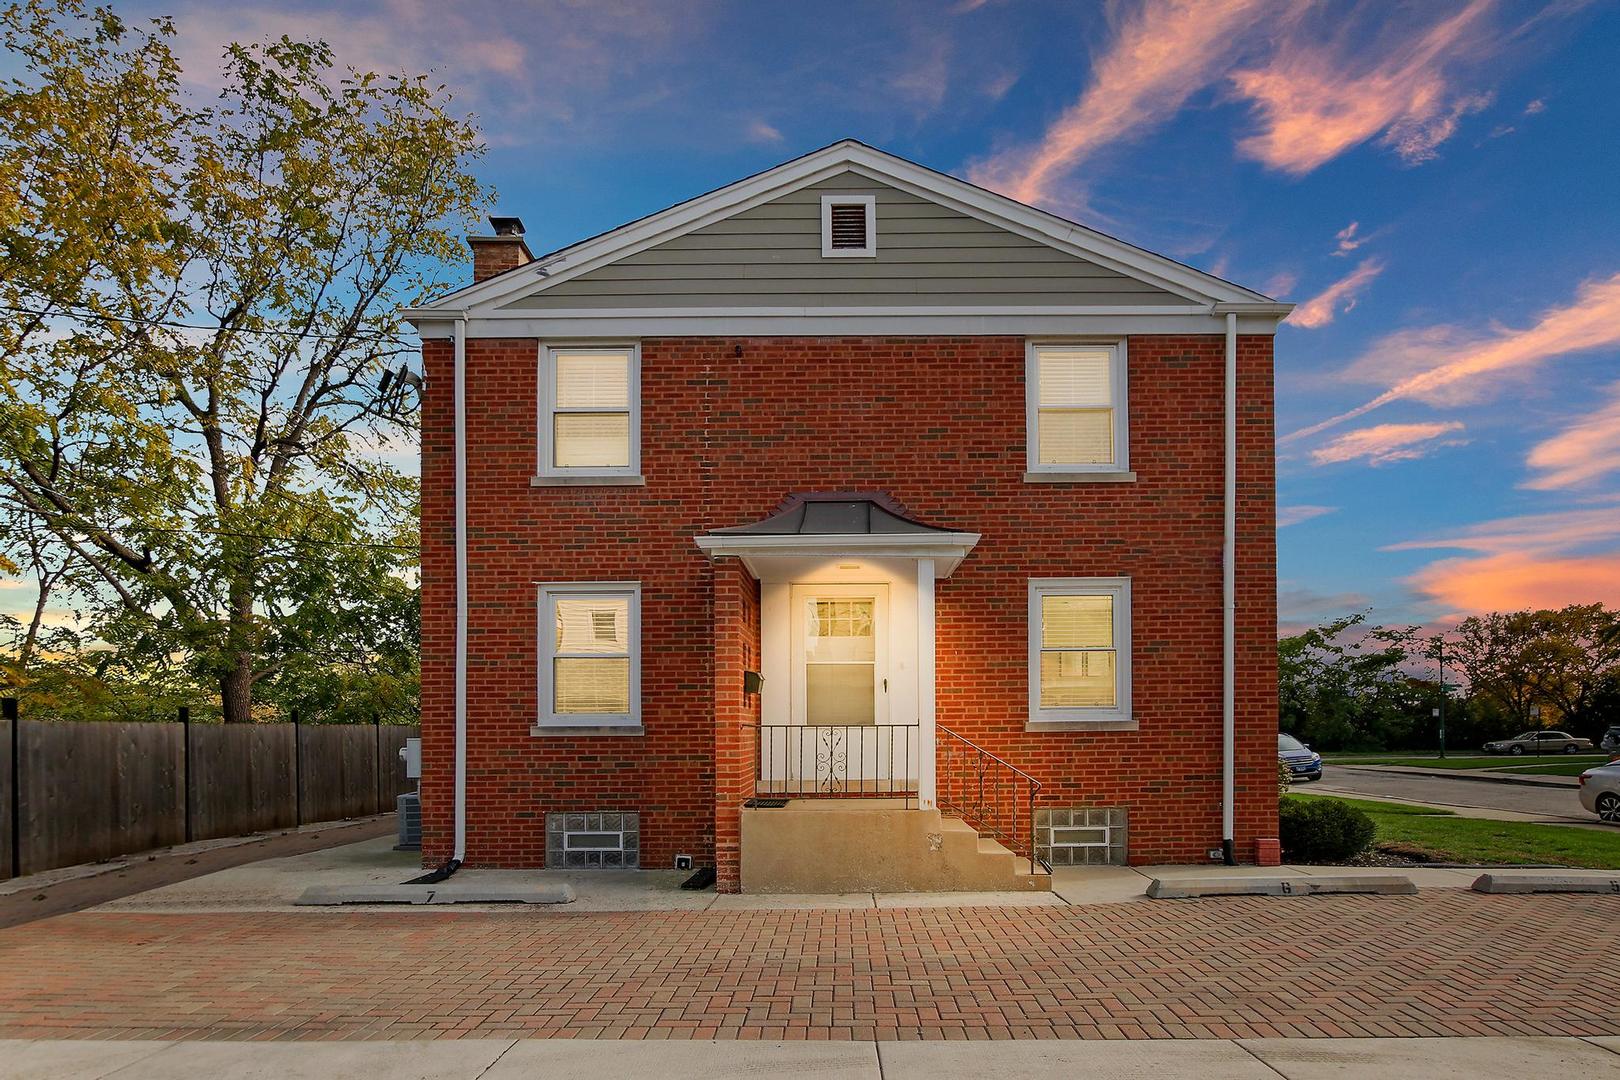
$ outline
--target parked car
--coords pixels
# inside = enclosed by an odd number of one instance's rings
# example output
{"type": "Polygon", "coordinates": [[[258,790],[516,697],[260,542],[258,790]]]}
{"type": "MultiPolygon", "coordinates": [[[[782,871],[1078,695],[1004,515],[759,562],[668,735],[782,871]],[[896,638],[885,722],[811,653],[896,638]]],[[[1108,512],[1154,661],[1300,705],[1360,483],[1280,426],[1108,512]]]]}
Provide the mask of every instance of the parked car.
{"type": "Polygon", "coordinates": [[[1286,734],[1278,733],[1278,760],[1289,767],[1293,780],[1320,780],[1323,773],[1323,763],[1320,755],[1312,751],[1309,746],[1286,734]]]}
{"type": "Polygon", "coordinates": [[[1557,731],[1531,731],[1512,739],[1490,742],[1484,745],[1483,750],[1489,754],[1501,754],[1522,755],[1528,753],[1540,754],[1589,752],[1594,749],[1591,740],[1572,736],[1566,733],[1557,731]]]}
{"type": "Polygon", "coordinates": [[[1580,775],[1579,797],[1583,806],[1605,822],[1620,824],[1620,759],[1587,770],[1580,775]]]}
{"type": "Polygon", "coordinates": [[[1610,726],[1600,738],[1599,747],[1603,752],[1620,752],[1620,724],[1610,726]]]}

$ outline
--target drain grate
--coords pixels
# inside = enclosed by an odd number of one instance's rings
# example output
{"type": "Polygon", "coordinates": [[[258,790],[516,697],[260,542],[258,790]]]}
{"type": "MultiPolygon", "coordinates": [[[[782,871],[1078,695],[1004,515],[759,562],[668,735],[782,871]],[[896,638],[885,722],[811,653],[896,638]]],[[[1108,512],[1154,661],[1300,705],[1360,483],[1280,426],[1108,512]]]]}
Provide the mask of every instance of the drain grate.
{"type": "Polygon", "coordinates": [[[773,809],[786,807],[790,800],[786,798],[755,797],[748,800],[743,805],[747,808],[768,808],[773,809]]]}

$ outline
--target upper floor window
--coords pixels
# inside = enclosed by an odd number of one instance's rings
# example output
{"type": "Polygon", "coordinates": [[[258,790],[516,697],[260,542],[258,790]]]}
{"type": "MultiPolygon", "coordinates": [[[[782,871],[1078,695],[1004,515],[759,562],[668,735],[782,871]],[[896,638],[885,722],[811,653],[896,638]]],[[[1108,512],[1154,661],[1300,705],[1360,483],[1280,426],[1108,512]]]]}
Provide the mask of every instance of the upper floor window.
{"type": "Polygon", "coordinates": [[[875,195],[838,194],[821,196],[822,236],[822,256],[827,257],[870,257],[876,255],[875,195]]]}
{"type": "Polygon", "coordinates": [[[1032,579],[1029,591],[1029,641],[1030,721],[1033,726],[1044,722],[1130,721],[1130,682],[1131,652],[1129,579],[1121,578],[1032,579]]]}
{"type": "Polygon", "coordinates": [[[1031,473],[1116,472],[1127,470],[1125,344],[1120,341],[1111,343],[1029,343],[1026,360],[1028,468],[1031,473]]]}
{"type": "Polygon", "coordinates": [[[543,478],[635,476],[640,470],[639,348],[635,346],[555,347],[543,349],[540,448],[540,473],[543,478]]]}
{"type": "Polygon", "coordinates": [[[540,585],[540,728],[617,727],[632,728],[640,724],[640,590],[638,582],[554,583],[540,585]]]}

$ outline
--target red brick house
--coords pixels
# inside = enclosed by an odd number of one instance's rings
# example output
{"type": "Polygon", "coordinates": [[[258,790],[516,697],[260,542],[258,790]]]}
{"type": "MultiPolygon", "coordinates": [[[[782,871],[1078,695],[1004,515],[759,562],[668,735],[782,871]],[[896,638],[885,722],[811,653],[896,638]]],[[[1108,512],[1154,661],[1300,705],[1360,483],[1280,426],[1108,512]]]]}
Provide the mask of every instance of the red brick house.
{"type": "Polygon", "coordinates": [[[425,862],[489,867],[713,865],[721,890],[1044,887],[1043,863],[1277,861],[1272,337],[1289,305],[854,141],[844,141],[545,256],[531,256],[517,219],[494,219],[494,235],[473,238],[474,284],[406,315],[422,334],[426,384],[422,446],[423,846],[425,862]]]}

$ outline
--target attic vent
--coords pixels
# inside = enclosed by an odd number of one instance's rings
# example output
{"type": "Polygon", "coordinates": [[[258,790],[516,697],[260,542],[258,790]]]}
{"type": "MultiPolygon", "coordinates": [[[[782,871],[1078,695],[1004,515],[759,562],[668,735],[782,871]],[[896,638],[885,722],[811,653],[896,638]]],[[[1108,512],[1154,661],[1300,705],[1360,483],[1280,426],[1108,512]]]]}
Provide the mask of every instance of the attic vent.
{"type": "Polygon", "coordinates": [[[871,195],[824,195],[822,199],[822,252],[824,257],[849,257],[872,256],[876,255],[875,197],[871,195]]]}

